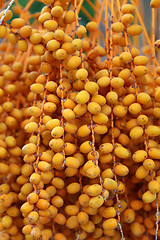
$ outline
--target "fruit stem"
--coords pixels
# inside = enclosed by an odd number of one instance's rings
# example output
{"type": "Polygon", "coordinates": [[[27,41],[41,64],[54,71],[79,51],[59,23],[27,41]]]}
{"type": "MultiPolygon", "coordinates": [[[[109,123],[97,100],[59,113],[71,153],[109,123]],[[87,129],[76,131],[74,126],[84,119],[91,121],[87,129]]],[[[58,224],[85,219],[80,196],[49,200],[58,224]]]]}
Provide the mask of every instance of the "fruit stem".
{"type": "Polygon", "coordinates": [[[157,210],[156,215],[156,229],[155,240],[159,239],[158,238],[159,222],[159,206],[157,200],[157,196],[155,200],[156,205],[157,209],[156,207],[157,210]]]}

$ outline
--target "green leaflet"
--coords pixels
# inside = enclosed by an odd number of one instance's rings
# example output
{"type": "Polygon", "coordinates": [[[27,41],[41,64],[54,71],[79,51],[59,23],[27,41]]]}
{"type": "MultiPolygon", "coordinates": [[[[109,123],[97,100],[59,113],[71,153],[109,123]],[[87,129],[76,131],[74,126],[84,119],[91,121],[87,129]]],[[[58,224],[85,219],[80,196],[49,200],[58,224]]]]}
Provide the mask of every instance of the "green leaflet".
{"type": "MultiPolygon", "coordinates": [[[[92,7],[85,1],[83,3],[83,7],[89,12],[92,17],[94,17],[95,13],[92,7]]],[[[89,19],[88,18],[82,10],[81,10],[79,14],[79,17],[82,18],[81,23],[81,24],[85,25],[88,21],[89,23],[89,19]]],[[[91,0],[92,3],[95,4],[96,0],[91,0]]]]}

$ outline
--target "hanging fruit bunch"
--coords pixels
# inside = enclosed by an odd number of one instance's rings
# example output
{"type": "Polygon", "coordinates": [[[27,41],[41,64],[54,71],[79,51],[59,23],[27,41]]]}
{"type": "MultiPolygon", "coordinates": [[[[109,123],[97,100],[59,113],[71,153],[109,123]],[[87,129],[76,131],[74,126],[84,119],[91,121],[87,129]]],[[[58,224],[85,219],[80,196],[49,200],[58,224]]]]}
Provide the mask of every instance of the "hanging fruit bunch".
{"type": "Polygon", "coordinates": [[[146,30],[142,5],[141,1],[112,0],[94,1],[89,0],[85,1],[93,11],[94,18],[83,4],[83,0],[45,0],[39,1],[43,6],[40,12],[30,13],[35,0],[28,0],[24,9],[17,0],[1,1],[0,24],[0,173],[0,240],[109,240],[151,240],[160,238],[159,221],[160,191],[160,68],[160,41],[157,37],[157,30],[160,26],[159,0],[150,0],[150,9],[152,13],[150,34],[146,30]],[[82,25],[83,19],[78,16],[81,10],[89,20],[86,25],[82,25]],[[18,18],[13,18],[13,14],[19,14],[18,18]]]}

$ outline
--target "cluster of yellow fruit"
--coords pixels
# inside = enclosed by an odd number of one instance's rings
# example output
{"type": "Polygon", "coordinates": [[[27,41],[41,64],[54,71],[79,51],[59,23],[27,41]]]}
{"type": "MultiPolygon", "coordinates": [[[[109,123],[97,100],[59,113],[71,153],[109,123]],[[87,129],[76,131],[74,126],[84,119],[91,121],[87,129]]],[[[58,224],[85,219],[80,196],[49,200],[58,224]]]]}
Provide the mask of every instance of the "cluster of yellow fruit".
{"type": "MultiPolygon", "coordinates": [[[[21,16],[14,19],[8,24],[13,14],[11,10],[0,12],[0,18],[4,19],[0,27],[0,38],[3,39],[0,46],[0,180],[0,240],[85,240],[125,240],[150,240],[160,238],[159,221],[160,189],[160,143],[160,68],[156,59],[155,50],[160,50],[160,40],[155,41],[155,32],[152,30],[152,42],[148,36],[143,21],[136,7],[136,3],[130,4],[126,1],[118,0],[115,6],[113,0],[105,0],[101,3],[100,10],[101,14],[105,11],[106,21],[105,46],[100,44],[98,36],[100,32],[100,17],[95,21],[88,22],[86,26],[80,25],[78,14],[82,6],[83,0],[41,0],[45,5],[37,15],[30,15],[29,9],[34,1],[29,0],[23,11],[17,0],[13,10],[21,16]],[[143,31],[148,42],[142,50],[138,50],[138,37],[143,31]],[[35,16],[32,26],[29,20],[35,16]],[[111,21],[108,19],[111,12],[111,21]]],[[[160,4],[160,0],[152,0],[150,4],[152,8],[152,28],[155,23],[155,14],[160,4]]]]}

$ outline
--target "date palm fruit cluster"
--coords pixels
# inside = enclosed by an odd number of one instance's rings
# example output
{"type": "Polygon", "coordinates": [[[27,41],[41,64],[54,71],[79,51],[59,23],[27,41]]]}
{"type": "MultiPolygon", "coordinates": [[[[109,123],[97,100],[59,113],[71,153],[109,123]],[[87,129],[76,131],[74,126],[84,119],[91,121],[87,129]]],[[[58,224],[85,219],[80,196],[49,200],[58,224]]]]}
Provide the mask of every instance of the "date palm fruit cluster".
{"type": "MultiPolygon", "coordinates": [[[[0,48],[0,198],[0,240],[92,240],[96,239],[101,240],[150,240],[160,238],[159,221],[160,189],[160,78],[159,54],[160,40],[155,40],[155,33],[157,10],[160,5],[158,0],[151,0],[150,4],[152,9],[152,30],[150,39],[145,27],[140,1],[122,1],[104,0],[96,3],[95,17],[85,26],[81,25],[78,15],[82,5],[83,0],[41,0],[45,4],[40,13],[31,14],[29,10],[34,1],[29,0],[24,10],[16,0],[13,8],[5,13],[1,11],[0,18],[4,17],[0,30],[1,43],[0,48]],[[12,20],[12,11],[21,16],[12,20]],[[101,31],[100,26],[101,22],[105,23],[105,32],[101,31]],[[30,23],[31,17],[35,20],[30,23]]],[[[6,4],[2,0],[1,7],[6,4]]]]}

